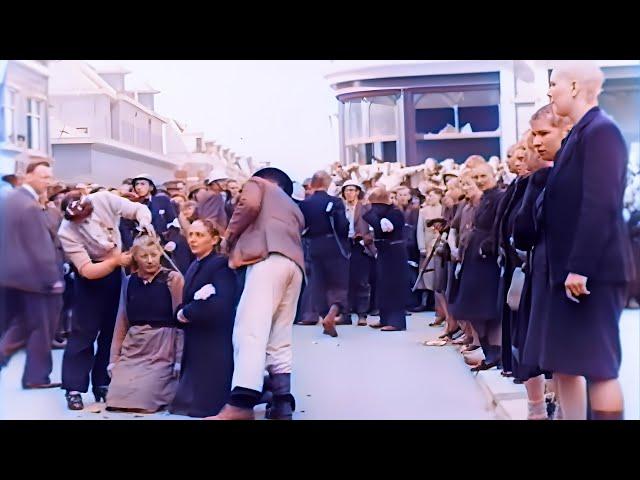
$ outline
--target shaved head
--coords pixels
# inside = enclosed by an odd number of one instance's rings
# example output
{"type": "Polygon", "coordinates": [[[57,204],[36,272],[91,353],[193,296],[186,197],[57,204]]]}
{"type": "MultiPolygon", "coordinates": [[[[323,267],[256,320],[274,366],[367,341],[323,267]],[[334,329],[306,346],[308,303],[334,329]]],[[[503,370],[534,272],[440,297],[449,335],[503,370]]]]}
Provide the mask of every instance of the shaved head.
{"type": "Polygon", "coordinates": [[[598,65],[591,61],[569,61],[563,63],[551,73],[548,95],[553,109],[557,115],[570,117],[574,124],[589,110],[598,105],[598,95],[601,93],[604,81],[604,74],[598,65]]]}
{"type": "Polygon", "coordinates": [[[577,82],[579,86],[585,89],[587,95],[591,96],[590,101],[594,101],[601,92],[604,81],[604,74],[599,66],[594,61],[569,61],[564,63],[558,68],[554,69],[552,73],[552,78],[554,74],[571,82],[577,82]]]}

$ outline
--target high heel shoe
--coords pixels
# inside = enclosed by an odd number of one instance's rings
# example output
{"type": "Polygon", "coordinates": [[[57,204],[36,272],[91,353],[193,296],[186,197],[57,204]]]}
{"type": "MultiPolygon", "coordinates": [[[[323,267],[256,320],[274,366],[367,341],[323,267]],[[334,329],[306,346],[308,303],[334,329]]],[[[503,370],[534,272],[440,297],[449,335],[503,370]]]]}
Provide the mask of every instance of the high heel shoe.
{"type": "Polygon", "coordinates": [[[93,387],[93,392],[95,399],[96,402],[104,401],[106,404],[106,399],[108,391],[108,387],[106,386],[102,386],[98,387],[93,387]]]}
{"type": "Polygon", "coordinates": [[[71,394],[68,392],[64,395],[67,401],[67,405],[69,410],[83,410],[84,407],[81,395],[78,393],[71,394]]]}

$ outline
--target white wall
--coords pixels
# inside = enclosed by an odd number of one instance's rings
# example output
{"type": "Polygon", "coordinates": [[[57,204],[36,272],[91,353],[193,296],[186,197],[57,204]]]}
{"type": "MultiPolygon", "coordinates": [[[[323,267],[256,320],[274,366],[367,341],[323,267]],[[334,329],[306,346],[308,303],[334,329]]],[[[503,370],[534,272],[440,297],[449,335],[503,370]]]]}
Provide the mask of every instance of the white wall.
{"type": "Polygon", "coordinates": [[[63,127],[68,134],[64,134],[62,138],[84,138],[88,137],[99,138],[111,138],[112,125],[111,120],[110,98],[105,95],[97,94],[80,96],[70,95],[52,95],[49,100],[51,107],[52,135],[54,140],[61,137],[61,131],[63,127]]]}
{"type": "MultiPolygon", "coordinates": [[[[7,67],[5,82],[5,95],[8,95],[7,90],[15,91],[14,104],[13,140],[7,139],[7,143],[11,145],[17,145],[17,138],[20,134],[25,137],[25,149],[28,135],[27,116],[28,107],[27,102],[31,97],[40,101],[40,129],[39,140],[40,148],[29,153],[39,155],[46,155],[50,152],[49,131],[49,111],[47,99],[48,91],[48,78],[15,61],[9,60],[7,67]]],[[[4,100],[0,104],[4,104],[4,100]]]]}
{"type": "Polygon", "coordinates": [[[204,132],[206,138],[230,148],[241,156],[252,156],[256,162],[268,162],[284,169],[296,179],[300,180],[339,158],[328,115],[338,113],[337,102],[324,75],[332,66],[329,60],[305,61],[146,61],[119,60],[114,61],[89,61],[93,65],[100,66],[118,64],[150,83],[160,92],[155,99],[156,111],[162,115],[187,121],[190,129],[204,132]]]}

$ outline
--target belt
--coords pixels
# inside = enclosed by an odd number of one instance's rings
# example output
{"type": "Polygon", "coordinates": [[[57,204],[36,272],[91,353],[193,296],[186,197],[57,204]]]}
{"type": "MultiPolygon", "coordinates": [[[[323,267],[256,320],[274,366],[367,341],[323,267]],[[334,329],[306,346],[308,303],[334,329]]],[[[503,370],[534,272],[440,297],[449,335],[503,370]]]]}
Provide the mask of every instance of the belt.
{"type": "Polygon", "coordinates": [[[310,239],[323,238],[333,238],[334,235],[331,233],[327,233],[329,234],[323,234],[311,236],[306,237],[310,239]]]}
{"type": "Polygon", "coordinates": [[[390,245],[400,244],[405,242],[404,240],[400,240],[390,241],[386,239],[375,239],[374,242],[384,242],[389,244],[390,245]]]}

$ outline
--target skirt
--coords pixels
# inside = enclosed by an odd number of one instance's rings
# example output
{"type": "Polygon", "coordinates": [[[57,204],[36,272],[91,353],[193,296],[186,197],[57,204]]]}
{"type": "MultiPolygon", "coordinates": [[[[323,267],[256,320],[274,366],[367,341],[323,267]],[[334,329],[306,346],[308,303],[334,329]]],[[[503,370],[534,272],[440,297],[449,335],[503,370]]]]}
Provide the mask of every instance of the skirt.
{"type": "Polygon", "coordinates": [[[154,412],[167,407],[172,401],[176,393],[178,383],[177,372],[174,373],[174,366],[181,361],[177,357],[182,350],[183,332],[175,328],[162,327],[157,328],[146,325],[135,325],[130,327],[122,345],[120,358],[112,370],[112,378],[106,402],[108,408],[115,409],[133,409],[154,412]]]}

